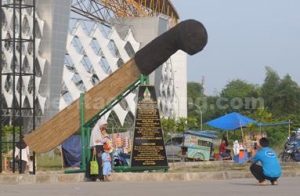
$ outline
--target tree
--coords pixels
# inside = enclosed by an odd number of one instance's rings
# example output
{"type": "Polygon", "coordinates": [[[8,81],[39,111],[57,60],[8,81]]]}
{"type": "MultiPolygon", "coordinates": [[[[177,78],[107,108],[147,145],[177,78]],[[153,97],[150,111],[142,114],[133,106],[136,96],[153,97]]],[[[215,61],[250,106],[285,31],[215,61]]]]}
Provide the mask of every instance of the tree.
{"type": "Polygon", "coordinates": [[[242,80],[236,79],[238,80],[233,80],[229,82],[221,92],[220,96],[224,101],[224,105],[219,106],[224,112],[239,111],[243,111],[251,109],[255,109],[256,105],[255,99],[259,97],[259,87],[255,85],[247,83],[247,82],[242,80]]]}
{"type": "Polygon", "coordinates": [[[161,123],[162,129],[166,132],[174,132],[176,128],[176,120],[173,118],[163,118],[161,119],[161,123]]]}
{"type": "Polygon", "coordinates": [[[199,128],[199,126],[201,123],[201,118],[204,111],[205,110],[204,105],[206,103],[206,99],[204,94],[203,92],[203,88],[202,84],[194,82],[189,82],[187,85],[187,98],[188,96],[187,107],[188,118],[195,120],[193,121],[197,120],[196,121],[192,127],[195,128],[199,128]],[[194,126],[197,125],[198,125],[198,127],[194,126]]]}
{"type": "Polygon", "coordinates": [[[276,104],[276,107],[273,107],[273,112],[279,116],[282,114],[295,114],[299,113],[300,109],[300,89],[297,83],[293,81],[290,75],[286,75],[281,81],[277,88],[277,92],[275,96],[274,95],[274,100],[276,104]]]}
{"type": "Polygon", "coordinates": [[[203,88],[202,84],[195,82],[188,82],[187,87],[187,95],[189,99],[194,101],[200,97],[204,96],[203,89],[203,88]]]}
{"type": "Polygon", "coordinates": [[[218,96],[207,96],[206,98],[205,96],[206,102],[206,103],[204,107],[203,108],[203,122],[207,122],[208,121],[224,114],[222,110],[220,109],[216,103],[218,103],[218,100],[221,98],[218,96]]]}
{"type": "Polygon", "coordinates": [[[295,131],[296,129],[300,128],[300,115],[298,114],[290,114],[286,116],[283,116],[286,118],[283,120],[287,120],[287,119],[291,121],[291,125],[290,123],[291,126],[290,129],[291,127],[291,131],[295,131]]]}
{"type": "Polygon", "coordinates": [[[267,110],[268,109],[261,107],[263,108],[259,108],[254,112],[255,113],[251,116],[259,122],[271,122],[272,120],[272,113],[267,110]]]}
{"type": "Polygon", "coordinates": [[[12,142],[13,138],[13,133],[15,130],[15,135],[17,139],[18,140],[20,133],[20,127],[15,127],[11,125],[6,125],[2,127],[2,134],[3,132],[1,140],[3,143],[3,141],[6,142],[6,145],[3,145],[3,147],[2,151],[5,153],[12,149],[12,146],[8,144],[10,143],[8,142],[12,142]]]}
{"type": "MultiPolygon", "coordinates": [[[[299,126],[300,118],[299,116],[300,112],[300,89],[297,83],[293,81],[291,77],[287,74],[282,80],[276,72],[269,67],[266,67],[266,77],[261,89],[263,99],[264,99],[266,110],[273,114],[272,117],[272,121],[275,122],[291,120],[291,130],[295,129],[299,126]]],[[[283,126],[280,126],[264,128],[267,132],[269,138],[272,145],[280,149],[282,149],[284,143],[288,135],[288,129],[287,125],[283,126]]]]}
{"type": "Polygon", "coordinates": [[[222,97],[232,98],[237,97],[244,97],[248,96],[254,92],[258,91],[257,90],[255,86],[255,85],[247,83],[247,82],[242,80],[236,79],[238,80],[233,80],[228,83],[222,91],[221,94],[222,97]]]}
{"type": "Polygon", "coordinates": [[[170,135],[179,133],[183,133],[185,131],[189,129],[199,129],[199,126],[197,122],[197,119],[193,118],[180,118],[176,120],[173,118],[162,118],[161,120],[161,124],[163,131],[165,140],[170,137],[170,135]]]}
{"type": "Polygon", "coordinates": [[[190,129],[199,129],[199,126],[198,119],[193,117],[188,117],[187,120],[187,128],[190,129]]]}
{"type": "Polygon", "coordinates": [[[263,84],[261,90],[261,94],[264,100],[265,106],[267,108],[271,111],[273,111],[274,107],[276,107],[276,95],[278,91],[278,87],[280,83],[280,78],[278,74],[270,67],[266,67],[266,76],[263,84]]]}
{"type": "Polygon", "coordinates": [[[187,118],[179,118],[176,123],[176,130],[177,132],[182,133],[186,130],[187,130],[187,118]]]}

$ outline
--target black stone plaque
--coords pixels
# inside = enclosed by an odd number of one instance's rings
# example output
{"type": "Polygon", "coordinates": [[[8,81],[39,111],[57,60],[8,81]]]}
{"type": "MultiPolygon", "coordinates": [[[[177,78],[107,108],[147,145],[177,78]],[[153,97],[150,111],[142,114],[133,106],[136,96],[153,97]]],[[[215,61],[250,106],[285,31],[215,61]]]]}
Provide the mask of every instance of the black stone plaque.
{"type": "Polygon", "coordinates": [[[138,94],[138,102],[136,112],[135,129],[134,133],[133,146],[131,160],[131,167],[155,167],[159,166],[167,167],[168,165],[165,149],[162,131],[159,112],[155,90],[154,86],[140,86],[138,94]]]}

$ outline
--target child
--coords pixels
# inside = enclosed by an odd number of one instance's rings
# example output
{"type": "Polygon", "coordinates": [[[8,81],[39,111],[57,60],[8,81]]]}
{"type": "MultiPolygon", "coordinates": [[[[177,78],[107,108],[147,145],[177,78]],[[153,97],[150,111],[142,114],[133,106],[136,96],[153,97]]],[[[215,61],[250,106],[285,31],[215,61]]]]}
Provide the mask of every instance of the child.
{"type": "Polygon", "coordinates": [[[110,143],[104,143],[103,147],[104,151],[104,153],[102,153],[102,163],[103,169],[104,181],[110,181],[111,169],[112,171],[111,164],[111,159],[110,152],[111,148],[109,144],[110,143]]]}
{"type": "MultiPolygon", "coordinates": [[[[109,152],[107,153],[111,153],[113,150],[113,144],[111,139],[109,135],[106,130],[107,129],[103,129],[102,131],[101,129],[102,141],[104,145],[105,143],[107,146],[108,149],[109,147],[109,152]]],[[[104,147],[104,146],[103,144],[103,149],[104,147]]]]}
{"type": "Polygon", "coordinates": [[[234,156],[238,156],[240,151],[240,145],[238,141],[239,140],[235,140],[233,144],[233,152],[234,156]]]}

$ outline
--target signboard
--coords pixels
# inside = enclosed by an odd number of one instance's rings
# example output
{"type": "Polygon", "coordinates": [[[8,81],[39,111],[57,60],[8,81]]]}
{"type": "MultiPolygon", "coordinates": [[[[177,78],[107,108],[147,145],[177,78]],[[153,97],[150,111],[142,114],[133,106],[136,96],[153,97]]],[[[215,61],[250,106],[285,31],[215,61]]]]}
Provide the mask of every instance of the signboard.
{"type": "Polygon", "coordinates": [[[148,167],[146,168],[155,167],[168,167],[162,131],[158,107],[155,90],[154,86],[140,86],[138,94],[138,102],[136,112],[135,128],[134,135],[132,152],[131,161],[131,167],[148,167]]]}

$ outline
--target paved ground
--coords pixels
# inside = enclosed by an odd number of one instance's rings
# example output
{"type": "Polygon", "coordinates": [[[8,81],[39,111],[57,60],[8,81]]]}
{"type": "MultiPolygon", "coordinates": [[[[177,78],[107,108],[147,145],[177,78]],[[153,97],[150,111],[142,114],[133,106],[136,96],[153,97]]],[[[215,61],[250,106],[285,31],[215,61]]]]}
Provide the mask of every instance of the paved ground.
{"type": "Polygon", "coordinates": [[[129,182],[83,182],[71,184],[66,183],[64,184],[32,184],[24,185],[26,184],[12,185],[0,185],[0,196],[20,196],[18,195],[26,196],[96,196],[100,195],[113,196],[179,196],[253,196],[281,196],[298,195],[299,191],[300,177],[285,177],[280,179],[279,185],[275,186],[267,185],[269,186],[260,186],[256,185],[256,181],[253,179],[243,179],[221,180],[202,181],[182,182],[178,181],[174,182],[141,182],[137,183],[129,182]]]}

